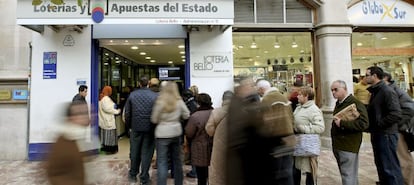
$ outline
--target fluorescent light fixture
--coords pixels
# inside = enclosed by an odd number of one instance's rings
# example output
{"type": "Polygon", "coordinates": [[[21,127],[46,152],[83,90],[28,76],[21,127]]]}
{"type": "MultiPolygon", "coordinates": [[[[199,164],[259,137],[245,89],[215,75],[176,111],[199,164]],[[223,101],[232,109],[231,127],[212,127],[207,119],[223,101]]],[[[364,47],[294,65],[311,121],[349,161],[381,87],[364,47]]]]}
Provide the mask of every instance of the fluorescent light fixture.
{"type": "Polygon", "coordinates": [[[243,45],[240,45],[237,47],[241,49],[245,47],[243,45]]]}
{"type": "Polygon", "coordinates": [[[179,54],[185,54],[185,51],[180,51],[179,54]]]}
{"type": "Polygon", "coordinates": [[[385,37],[381,37],[381,40],[387,40],[388,38],[384,36],[385,37]]]}
{"type": "Polygon", "coordinates": [[[360,41],[359,43],[358,41],[357,46],[362,46],[363,45],[360,41]]]}
{"type": "Polygon", "coordinates": [[[157,61],[153,60],[150,60],[151,63],[155,63],[157,61]]]}
{"type": "Polygon", "coordinates": [[[131,49],[135,50],[139,49],[138,46],[132,46],[131,49]]]}
{"type": "Polygon", "coordinates": [[[152,58],[148,56],[144,58],[147,59],[148,59],[148,60],[152,58]]]}
{"type": "Polygon", "coordinates": [[[174,62],[172,61],[168,61],[169,64],[172,64],[174,62]]]}
{"type": "Polygon", "coordinates": [[[125,39],[125,43],[128,43],[130,41],[126,40],[125,39]]]}
{"type": "Polygon", "coordinates": [[[294,41],[293,40],[291,47],[293,48],[297,48],[298,46],[298,44],[294,41]]]}
{"type": "Polygon", "coordinates": [[[146,52],[141,52],[138,54],[142,55],[146,55],[146,52]]]}
{"type": "Polygon", "coordinates": [[[177,47],[181,49],[186,47],[183,45],[177,45],[179,46],[177,47]]]}
{"type": "Polygon", "coordinates": [[[255,49],[257,48],[257,46],[255,42],[253,42],[250,46],[250,48],[255,49]]]}
{"type": "Polygon", "coordinates": [[[185,56],[181,56],[181,58],[187,58],[185,56]]]}
{"type": "Polygon", "coordinates": [[[274,47],[275,48],[280,48],[280,44],[277,42],[275,42],[274,47]]]}
{"type": "Polygon", "coordinates": [[[185,62],[187,60],[183,59],[182,58],[182,62],[185,62]]]}

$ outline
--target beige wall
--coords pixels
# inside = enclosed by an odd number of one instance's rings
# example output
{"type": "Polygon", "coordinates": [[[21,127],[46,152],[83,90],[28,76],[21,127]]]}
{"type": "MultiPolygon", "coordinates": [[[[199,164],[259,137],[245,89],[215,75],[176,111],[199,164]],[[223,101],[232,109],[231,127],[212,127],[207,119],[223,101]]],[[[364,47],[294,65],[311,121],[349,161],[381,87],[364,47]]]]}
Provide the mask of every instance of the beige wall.
{"type": "MultiPolygon", "coordinates": [[[[8,79],[26,79],[29,74],[29,45],[32,35],[32,31],[20,26],[16,25],[16,7],[17,1],[5,0],[0,0],[0,52],[0,81],[4,81],[8,79]]],[[[27,104],[18,104],[0,103],[0,139],[2,143],[0,146],[0,160],[22,160],[27,158],[27,148],[28,130],[27,124],[28,113],[27,104]]],[[[0,84],[0,89],[3,87],[0,84]]]]}

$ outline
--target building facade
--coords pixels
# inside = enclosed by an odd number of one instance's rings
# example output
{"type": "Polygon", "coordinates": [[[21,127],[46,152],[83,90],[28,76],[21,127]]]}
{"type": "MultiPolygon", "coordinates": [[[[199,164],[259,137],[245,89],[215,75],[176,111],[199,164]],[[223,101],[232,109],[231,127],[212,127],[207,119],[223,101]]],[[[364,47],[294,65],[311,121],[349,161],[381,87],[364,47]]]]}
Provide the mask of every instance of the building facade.
{"type": "MultiPolygon", "coordinates": [[[[329,147],[329,136],[332,113],[335,103],[330,91],[330,84],[337,79],[345,80],[352,92],[352,76],[365,75],[365,69],[371,65],[379,65],[391,72],[403,88],[412,94],[412,87],[414,23],[408,18],[414,13],[414,1],[374,0],[353,1],[335,0],[324,1],[318,0],[282,0],[266,1],[262,0],[210,1],[156,1],[113,1],[109,0],[83,1],[73,1],[66,0],[65,4],[57,5],[50,1],[31,1],[4,2],[0,4],[6,18],[0,22],[12,35],[6,36],[2,45],[0,72],[0,98],[1,128],[0,133],[4,143],[1,148],[0,159],[22,159],[37,160],[42,158],[54,136],[54,128],[62,118],[58,111],[63,102],[70,101],[76,92],[78,84],[87,84],[90,88],[87,99],[90,104],[92,118],[96,121],[96,112],[99,90],[103,85],[116,86],[120,94],[122,88],[129,85],[134,86],[138,75],[145,74],[160,77],[160,68],[144,67],[127,54],[111,46],[111,42],[130,39],[150,40],[177,39],[184,45],[183,54],[183,63],[173,65],[182,67],[181,79],[185,87],[196,84],[202,92],[208,93],[213,97],[215,106],[219,106],[222,92],[231,88],[235,79],[243,75],[250,75],[257,79],[268,79],[281,89],[289,93],[289,87],[297,82],[314,87],[317,94],[317,103],[324,112],[326,127],[324,143],[329,147]]],[[[163,69],[172,65],[166,64],[163,69]]]]}

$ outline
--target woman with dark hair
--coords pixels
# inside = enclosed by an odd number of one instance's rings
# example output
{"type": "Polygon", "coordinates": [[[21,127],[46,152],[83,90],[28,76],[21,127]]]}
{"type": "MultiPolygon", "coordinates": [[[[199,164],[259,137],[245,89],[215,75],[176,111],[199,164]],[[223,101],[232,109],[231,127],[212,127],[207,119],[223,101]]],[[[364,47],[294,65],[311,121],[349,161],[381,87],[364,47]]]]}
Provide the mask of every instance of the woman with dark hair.
{"type": "Polygon", "coordinates": [[[197,100],[199,107],[196,112],[191,115],[185,129],[186,137],[190,141],[191,145],[191,163],[196,167],[196,171],[197,175],[198,185],[206,185],[208,177],[208,167],[210,164],[213,140],[207,133],[205,129],[205,126],[213,109],[212,105],[211,98],[207,93],[201,93],[197,95],[197,100]]]}

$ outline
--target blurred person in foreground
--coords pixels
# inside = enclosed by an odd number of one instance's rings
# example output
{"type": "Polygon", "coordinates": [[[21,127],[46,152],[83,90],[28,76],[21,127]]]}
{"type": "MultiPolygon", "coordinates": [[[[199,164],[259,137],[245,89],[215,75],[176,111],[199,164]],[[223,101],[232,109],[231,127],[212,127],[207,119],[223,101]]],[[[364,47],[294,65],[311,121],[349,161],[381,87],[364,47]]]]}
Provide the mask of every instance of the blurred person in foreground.
{"type": "MultiPolygon", "coordinates": [[[[314,99],[315,95],[313,89],[307,86],[302,86],[298,91],[298,101],[299,103],[294,112],[294,129],[296,134],[320,134],[324,131],[325,127],[322,111],[316,106],[314,99]]],[[[307,157],[303,156],[295,156],[294,159],[294,185],[301,185],[301,173],[306,173],[306,185],[312,185],[317,184],[318,158],[318,156],[311,156],[307,157]]]]}
{"type": "MultiPolygon", "coordinates": [[[[131,128],[130,139],[130,169],[128,175],[129,182],[137,182],[137,173],[140,177],[140,184],[145,185],[150,184],[150,179],[149,170],[154,152],[155,144],[154,131],[155,127],[150,120],[154,104],[158,96],[159,95],[148,87],[151,86],[148,76],[141,76],[139,83],[140,88],[131,93],[125,105],[125,117],[126,125],[131,128]]],[[[152,84],[153,89],[158,85],[157,81],[153,79],[152,84]]]]}
{"type": "MultiPolygon", "coordinates": [[[[279,170],[284,168],[283,163],[279,163],[273,155],[274,149],[280,144],[280,138],[276,137],[271,137],[262,134],[264,124],[263,115],[261,111],[262,107],[260,102],[260,98],[257,92],[253,79],[249,77],[243,77],[235,88],[235,95],[232,99],[230,104],[228,116],[227,143],[227,150],[225,166],[225,176],[227,185],[259,185],[292,184],[288,177],[291,172],[291,164],[286,172],[279,170]]],[[[291,115],[291,107],[288,105],[290,112],[291,115]]]]}
{"type": "Polygon", "coordinates": [[[207,185],[208,175],[208,167],[210,166],[211,154],[213,142],[213,138],[208,135],[205,129],[205,126],[213,109],[212,105],[211,98],[208,94],[204,93],[200,93],[197,97],[197,103],[200,105],[196,111],[191,115],[185,128],[186,138],[190,141],[191,145],[191,163],[196,167],[196,171],[197,175],[198,185],[207,185]]]}
{"type": "Polygon", "coordinates": [[[227,132],[227,121],[229,104],[234,92],[229,91],[224,91],[222,98],[222,107],[214,109],[211,113],[209,118],[206,124],[205,128],[209,136],[213,137],[213,145],[209,170],[209,176],[208,181],[209,185],[225,185],[225,168],[226,154],[227,132]]]}
{"type": "Polygon", "coordinates": [[[161,87],[160,95],[158,97],[153,108],[151,118],[152,123],[156,124],[155,132],[157,156],[157,185],[167,185],[168,165],[168,154],[171,153],[171,160],[173,161],[174,173],[174,179],[175,185],[183,185],[183,173],[181,157],[182,153],[181,142],[181,136],[183,132],[182,126],[180,120],[189,118],[190,112],[183,101],[178,91],[177,83],[173,82],[167,82],[166,85],[161,87]]]}
{"type": "Polygon", "coordinates": [[[371,142],[374,155],[374,159],[377,169],[380,185],[403,185],[403,179],[400,164],[396,153],[398,140],[398,124],[401,118],[401,110],[396,92],[383,81],[384,73],[380,67],[376,66],[373,66],[366,69],[366,73],[367,83],[372,85],[368,89],[371,94],[370,101],[367,109],[369,118],[369,130],[371,134],[371,142]]]}
{"type": "Polygon", "coordinates": [[[359,154],[363,133],[369,126],[367,109],[365,105],[355,97],[349,93],[345,82],[341,80],[335,80],[331,86],[331,90],[333,97],[337,100],[333,114],[334,115],[352,104],[355,104],[358,112],[360,113],[359,117],[354,120],[342,120],[338,117],[334,116],[333,118],[331,130],[332,144],[333,153],[336,159],[342,179],[342,185],[358,185],[359,154]]]}
{"type": "MultiPolygon", "coordinates": [[[[397,147],[397,155],[400,162],[402,174],[404,179],[404,185],[414,185],[414,163],[413,158],[408,148],[407,141],[405,137],[405,134],[410,127],[412,127],[410,120],[413,119],[414,113],[414,103],[411,97],[404,91],[395,85],[395,83],[391,76],[391,74],[384,72],[384,82],[395,91],[398,97],[400,106],[402,113],[402,118],[400,122],[398,122],[399,136],[397,147]]],[[[414,141],[409,141],[412,142],[414,141]]]]}
{"type": "Polygon", "coordinates": [[[53,185],[82,185],[86,184],[85,170],[83,162],[85,157],[87,157],[88,145],[85,141],[86,132],[86,128],[89,124],[89,116],[87,107],[78,102],[72,102],[66,107],[65,114],[65,121],[62,125],[61,129],[59,129],[59,135],[56,141],[52,146],[48,155],[46,169],[48,180],[53,185]]]}
{"type": "Polygon", "coordinates": [[[115,121],[115,115],[120,114],[121,110],[120,109],[116,109],[116,105],[110,97],[112,94],[112,88],[109,86],[105,86],[102,90],[101,96],[98,107],[99,126],[101,129],[101,138],[102,146],[101,150],[108,154],[114,154],[118,152],[118,140],[115,121]]]}

